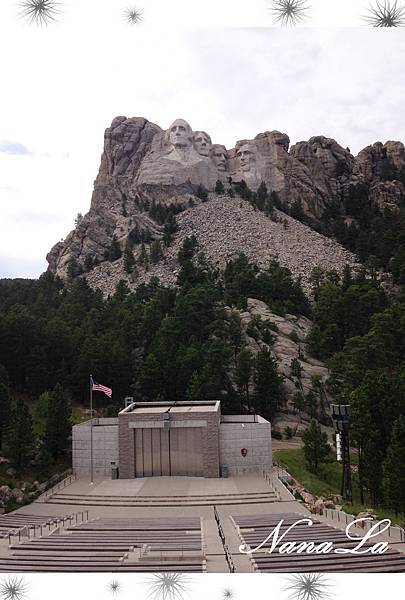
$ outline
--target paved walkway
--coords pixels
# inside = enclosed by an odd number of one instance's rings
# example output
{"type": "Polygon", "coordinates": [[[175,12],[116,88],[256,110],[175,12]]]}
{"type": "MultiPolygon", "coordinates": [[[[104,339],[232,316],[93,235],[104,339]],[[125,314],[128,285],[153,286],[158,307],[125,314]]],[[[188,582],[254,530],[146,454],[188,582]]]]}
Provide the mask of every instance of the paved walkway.
{"type": "Polygon", "coordinates": [[[68,486],[58,491],[58,496],[69,495],[93,495],[122,497],[123,496],[153,496],[157,497],[178,496],[203,496],[257,492],[269,492],[269,486],[263,478],[257,475],[250,476],[222,478],[176,477],[150,477],[138,479],[125,479],[113,480],[104,478],[95,480],[92,485],[88,479],[78,479],[68,486]]]}

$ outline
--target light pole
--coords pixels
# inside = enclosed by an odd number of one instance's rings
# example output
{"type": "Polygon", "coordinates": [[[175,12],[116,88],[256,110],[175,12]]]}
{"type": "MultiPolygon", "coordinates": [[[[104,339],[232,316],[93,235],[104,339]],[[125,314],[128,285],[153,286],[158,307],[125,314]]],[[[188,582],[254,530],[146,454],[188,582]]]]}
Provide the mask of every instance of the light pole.
{"type": "Polygon", "coordinates": [[[350,405],[331,404],[332,418],[336,432],[338,436],[337,441],[338,459],[342,459],[343,468],[341,494],[344,500],[351,503],[352,501],[352,487],[351,480],[350,457],[349,428],[350,405]],[[339,451],[339,441],[340,443],[340,454],[339,451]]]}

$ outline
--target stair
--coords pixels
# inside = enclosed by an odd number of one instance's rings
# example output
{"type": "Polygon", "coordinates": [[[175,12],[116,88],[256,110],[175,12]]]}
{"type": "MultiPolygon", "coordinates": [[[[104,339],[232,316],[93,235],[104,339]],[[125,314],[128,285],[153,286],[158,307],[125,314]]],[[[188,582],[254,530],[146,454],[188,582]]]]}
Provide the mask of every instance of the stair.
{"type": "Polygon", "coordinates": [[[92,494],[88,495],[72,494],[60,494],[56,493],[46,500],[47,503],[54,504],[92,506],[135,507],[139,507],[146,506],[150,507],[181,506],[201,506],[222,505],[259,504],[279,501],[276,492],[270,490],[265,492],[240,493],[228,494],[209,495],[161,496],[144,496],[140,495],[132,496],[113,496],[92,494]]]}

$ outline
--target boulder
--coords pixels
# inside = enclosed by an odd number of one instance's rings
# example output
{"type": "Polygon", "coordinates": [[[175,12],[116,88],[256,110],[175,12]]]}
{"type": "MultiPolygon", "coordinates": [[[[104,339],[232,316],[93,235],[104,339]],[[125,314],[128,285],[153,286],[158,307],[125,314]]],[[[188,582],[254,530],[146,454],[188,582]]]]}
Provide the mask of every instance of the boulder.
{"type": "Polygon", "coordinates": [[[22,504],[24,501],[25,496],[23,491],[22,490],[18,488],[14,488],[13,490],[12,488],[12,496],[15,501],[20,504],[22,504]]]}
{"type": "Polygon", "coordinates": [[[302,498],[306,504],[310,505],[314,505],[316,501],[316,497],[304,489],[300,489],[299,492],[302,498]]]}
{"type": "Polygon", "coordinates": [[[316,499],[315,500],[312,505],[312,512],[314,512],[316,514],[322,514],[325,507],[324,499],[321,497],[316,499]]]}
{"type": "Polygon", "coordinates": [[[13,493],[10,487],[5,485],[4,486],[0,486],[0,502],[4,503],[7,502],[13,498],[13,493]]]}

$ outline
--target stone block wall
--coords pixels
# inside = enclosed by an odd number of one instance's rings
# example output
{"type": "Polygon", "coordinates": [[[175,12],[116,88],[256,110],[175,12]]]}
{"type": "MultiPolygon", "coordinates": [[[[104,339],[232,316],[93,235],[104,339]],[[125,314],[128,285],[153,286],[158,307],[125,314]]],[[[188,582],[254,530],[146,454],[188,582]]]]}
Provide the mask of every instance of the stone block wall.
{"type": "Polygon", "coordinates": [[[260,417],[256,417],[257,422],[248,422],[252,420],[242,416],[233,417],[224,415],[221,419],[219,434],[220,434],[220,467],[227,467],[229,475],[233,476],[247,474],[253,471],[271,470],[272,462],[271,425],[268,421],[260,417]],[[241,451],[244,447],[247,451],[247,455],[243,458],[241,451]]]}
{"type": "MultiPolygon", "coordinates": [[[[202,428],[202,445],[204,472],[204,477],[219,477],[219,428],[220,416],[218,411],[204,411],[193,413],[171,413],[170,424],[171,427],[187,427],[205,424],[202,428]]],[[[119,416],[119,445],[120,467],[120,478],[135,478],[135,438],[134,431],[138,420],[141,426],[147,425],[149,428],[160,427],[164,427],[162,414],[148,413],[139,414],[128,412],[129,413],[122,412],[119,416]]]]}
{"type": "MultiPolygon", "coordinates": [[[[94,477],[111,477],[111,462],[115,462],[118,466],[119,457],[118,452],[118,418],[93,419],[93,471],[94,477]]],[[[79,477],[88,477],[90,474],[90,427],[91,420],[72,427],[72,465],[74,473],[79,477]]]]}

